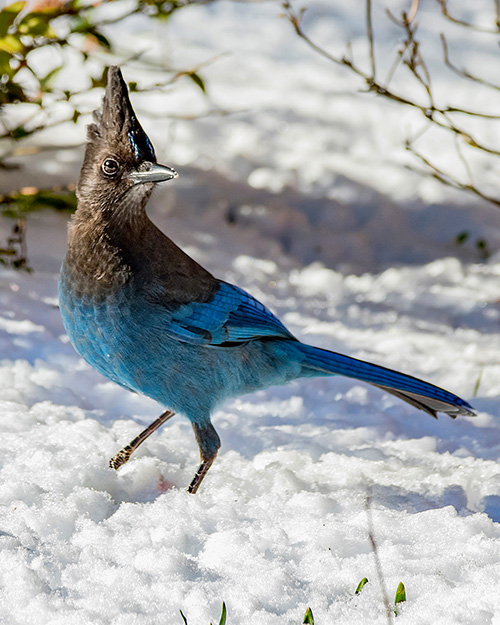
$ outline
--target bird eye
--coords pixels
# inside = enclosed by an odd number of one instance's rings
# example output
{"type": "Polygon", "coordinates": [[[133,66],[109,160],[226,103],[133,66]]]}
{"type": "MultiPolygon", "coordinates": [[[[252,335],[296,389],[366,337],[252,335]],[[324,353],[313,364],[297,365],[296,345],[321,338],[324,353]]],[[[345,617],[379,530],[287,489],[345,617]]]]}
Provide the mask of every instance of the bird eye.
{"type": "Polygon", "coordinates": [[[114,175],[118,172],[119,168],[119,164],[115,159],[111,158],[106,158],[103,162],[101,167],[103,172],[107,175],[109,176],[113,176],[114,175]]]}

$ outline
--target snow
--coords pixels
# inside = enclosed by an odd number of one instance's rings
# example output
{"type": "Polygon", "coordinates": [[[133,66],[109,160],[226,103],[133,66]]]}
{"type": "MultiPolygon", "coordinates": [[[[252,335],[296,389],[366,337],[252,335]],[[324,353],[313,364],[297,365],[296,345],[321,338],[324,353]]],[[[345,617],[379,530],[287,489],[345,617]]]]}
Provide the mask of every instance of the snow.
{"type": "MultiPolygon", "coordinates": [[[[118,473],[108,468],[108,459],[158,415],[162,408],[105,380],[77,356],[64,334],[56,302],[57,271],[64,252],[66,217],[46,212],[28,218],[28,248],[33,274],[0,269],[0,399],[2,422],[0,445],[0,624],[111,625],[181,623],[180,609],[190,625],[216,623],[225,600],[229,625],[300,623],[309,605],[318,624],[387,623],[369,536],[365,499],[370,492],[373,529],[386,585],[391,601],[401,580],[408,595],[396,622],[404,624],[499,625],[500,471],[499,377],[500,373],[500,264],[498,255],[480,264],[475,248],[452,244],[457,231],[469,229],[473,236],[486,236],[494,250],[500,236],[495,209],[464,201],[400,167],[398,145],[405,128],[380,123],[388,117],[383,102],[353,95],[353,79],[319,60],[297,43],[274,4],[220,4],[183,11],[153,42],[171,53],[179,66],[228,49],[235,51],[206,70],[211,97],[225,108],[241,109],[240,114],[187,121],[143,117],[163,161],[179,169],[181,177],[153,195],[150,213],[155,222],[215,274],[248,289],[279,315],[292,332],[306,341],[419,376],[462,395],[477,408],[477,417],[435,420],[379,390],[341,378],[304,380],[229,401],[212,419],[222,439],[222,449],[196,497],[184,492],[198,464],[197,447],[188,421],[177,416],[145,442],[118,473]],[[353,592],[364,575],[370,581],[359,596],[353,592]]],[[[28,171],[0,173],[2,189],[22,184],[75,179],[82,152],[59,150],[28,159],[28,171]]],[[[335,17],[335,39],[363,37],[354,4],[317,2],[316,34],[326,38],[335,17]]],[[[168,94],[168,111],[190,113],[205,106],[192,84],[168,94]]],[[[144,41],[141,23],[132,24],[130,46],[144,41]]],[[[147,108],[147,96],[139,96],[136,109],[147,108]]],[[[160,115],[163,100],[158,96],[153,112],[160,115]]],[[[1,222],[2,241],[11,224],[1,222]]],[[[443,145],[443,158],[451,157],[449,146],[443,145]]]]}

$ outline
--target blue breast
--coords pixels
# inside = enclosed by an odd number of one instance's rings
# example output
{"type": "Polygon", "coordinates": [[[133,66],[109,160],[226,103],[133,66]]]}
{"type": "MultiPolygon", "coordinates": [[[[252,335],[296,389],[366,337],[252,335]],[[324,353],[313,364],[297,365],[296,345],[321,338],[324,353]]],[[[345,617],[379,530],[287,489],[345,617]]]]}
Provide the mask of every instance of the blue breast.
{"type": "Polygon", "coordinates": [[[295,342],[279,340],[254,341],[234,347],[210,347],[186,342],[172,336],[166,331],[170,315],[164,318],[161,307],[150,304],[132,285],[126,285],[103,296],[82,295],[75,290],[67,273],[63,271],[59,286],[59,300],[64,326],[71,341],[78,353],[104,376],[130,390],[141,393],[186,416],[193,422],[202,421],[225,399],[275,384],[282,384],[299,376],[301,368],[297,357],[290,359],[290,350],[296,350],[295,342]]]}
{"type": "Polygon", "coordinates": [[[106,377],[130,390],[136,390],[127,375],[127,367],[126,360],[129,347],[124,340],[130,335],[130,331],[122,332],[125,326],[128,307],[121,306],[122,295],[116,295],[100,299],[89,296],[83,297],[74,292],[68,284],[67,278],[63,272],[59,285],[59,302],[63,324],[72,344],[80,355],[93,367],[106,377]]]}

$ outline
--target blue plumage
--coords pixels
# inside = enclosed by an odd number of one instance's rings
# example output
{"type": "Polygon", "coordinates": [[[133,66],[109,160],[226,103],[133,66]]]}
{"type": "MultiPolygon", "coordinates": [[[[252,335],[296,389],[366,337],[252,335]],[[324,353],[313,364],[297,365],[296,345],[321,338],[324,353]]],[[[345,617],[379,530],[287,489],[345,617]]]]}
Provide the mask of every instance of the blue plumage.
{"type": "Polygon", "coordinates": [[[145,212],[145,207],[155,183],[173,178],[177,175],[172,169],[157,164],[153,148],[135,116],[119,68],[111,68],[102,112],[89,129],[89,141],[77,189],[78,209],[69,227],[68,249],[63,265],[59,287],[60,306],[64,325],[72,343],[83,358],[105,376],[127,389],[147,395],[168,408],[155,422],[111,460],[111,466],[119,468],[141,442],[177,411],[191,420],[200,451],[201,465],[188,489],[195,493],[218,452],[220,441],[210,421],[212,411],[225,399],[302,377],[328,375],[343,375],[378,386],[434,416],[439,410],[452,416],[473,414],[468,403],[451,393],[410,376],[299,342],[267,308],[242,289],[216,279],[181,250],[152,224],[145,212]]]}
{"type": "Polygon", "coordinates": [[[233,343],[240,343],[265,337],[274,337],[293,338],[280,321],[264,306],[249,294],[239,288],[221,281],[211,300],[205,303],[194,302],[181,306],[174,310],[165,318],[160,314],[156,323],[163,324],[164,331],[169,336],[192,344],[212,346],[224,346],[233,343]]]}

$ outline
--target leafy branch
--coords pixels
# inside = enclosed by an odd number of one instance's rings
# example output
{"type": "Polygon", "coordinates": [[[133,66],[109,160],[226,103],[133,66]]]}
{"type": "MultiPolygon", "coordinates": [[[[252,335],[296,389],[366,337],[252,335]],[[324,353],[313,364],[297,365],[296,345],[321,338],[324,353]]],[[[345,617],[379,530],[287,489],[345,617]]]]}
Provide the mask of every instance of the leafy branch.
{"type": "MultiPolygon", "coordinates": [[[[141,67],[158,71],[162,79],[146,89],[134,82],[128,83],[131,92],[164,89],[183,79],[191,80],[201,92],[206,95],[206,86],[200,72],[217,59],[211,59],[194,67],[180,70],[170,67],[164,62],[155,62],[144,59],[144,54],[118,48],[108,34],[109,27],[121,24],[133,16],[141,14],[160,21],[168,20],[175,12],[188,6],[199,4],[201,0],[140,0],[124,3],[95,0],[91,3],[84,3],[79,0],[17,0],[0,9],[0,171],[16,167],[9,162],[9,157],[19,152],[22,143],[40,133],[68,122],[76,124],[82,115],[91,112],[83,106],[81,96],[93,89],[103,89],[106,85],[106,67],[93,72],[89,83],[77,89],[68,89],[57,79],[70,58],[74,64],[76,57],[83,66],[94,67],[96,59],[101,67],[114,63],[133,62],[141,67]],[[46,58],[51,59],[52,65],[47,66],[46,58]],[[50,49],[51,56],[43,56],[50,49]]],[[[0,194],[0,214],[16,219],[13,232],[5,246],[0,246],[0,262],[15,267],[27,267],[24,214],[45,207],[50,207],[61,210],[73,210],[76,204],[73,189],[54,187],[39,190],[31,187],[0,194]]],[[[39,145],[36,150],[45,149],[39,145]]]]}
{"type": "MultiPolygon", "coordinates": [[[[111,18],[108,10],[104,15],[102,9],[111,3],[100,0],[86,6],[78,0],[39,0],[29,4],[23,0],[11,4],[0,11],[0,105],[3,115],[0,141],[4,139],[0,152],[0,167],[5,167],[5,159],[15,151],[18,142],[42,131],[65,122],[77,123],[80,116],[88,111],[82,109],[76,97],[89,91],[88,87],[71,91],[58,86],[57,78],[68,57],[68,50],[79,55],[83,64],[100,56],[115,58],[118,53],[116,47],[106,34],[106,27],[123,22],[135,14],[144,14],[154,19],[166,20],[177,10],[200,2],[193,0],[174,0],[167,3],[162,0],[138,0],[124,12],[117,10],[111,18]],[[37,68],[37,55],[42,48],[58,51],[59,63],[42,75],[37,68]],[[10,105],[27,104],[30,111],[21,122],[8,123],[10,105]],[[69,107],[69,112],[60,119],[49,121],[52,112],[61,102],[69,107]]],[[[162,88],[186,77],[194,82],[202,92],[206,93],[205,84],[198,71],[206,66],[208,62],[193,68],[179,71],[164,65],[157,67],[163,74],[170,74],[168,80],[157,83],[152,88],[162,88]]],[[[103,88],[106,83],[106,73],[104,69],[100,74],[91,78],[90,89],[103,88]]],[[[131,91],[144,91],[134,83],[130,83],[131,91]]],[[[151,68],[152,64],[142,61],[151,68]]],[[[135,54],[135,60],[142,56],[135,54]]]]}

